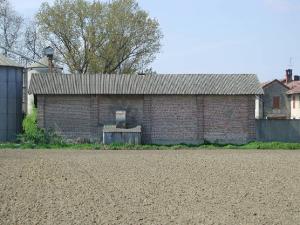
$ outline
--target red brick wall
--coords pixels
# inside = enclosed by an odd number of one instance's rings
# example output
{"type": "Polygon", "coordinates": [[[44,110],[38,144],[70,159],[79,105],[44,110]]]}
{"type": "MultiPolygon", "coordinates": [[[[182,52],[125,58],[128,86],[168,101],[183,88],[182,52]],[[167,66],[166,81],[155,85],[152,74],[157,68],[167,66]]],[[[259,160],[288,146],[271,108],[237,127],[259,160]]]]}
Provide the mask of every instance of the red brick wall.
{"type": "Polygon", "coordinates": [[[210,142],[225,143],[223,142],[232,143],[242,143],[246,142],[250,139],[253,139],[255,132],[255,118],[254,120],[255,112],[254,110],[255,106],[255,102],[254,98],[250,99],[249,97],[241,96],[233,96],[229,97],[221,96],[206,96],[204,99],[204,139],[210,142]]]}
{"type": "Polygon", "coordinates": [[[42,97],[38,96],[38,107],[39,125],[45,128],[54,130],[65,137],[70,138],[75,138],[79,137],[84,138],[90,138],[91,124],[91,100],[90,96],[48,96],[42,97]],[[42,109],[44,112],[40,113],[42,109]]]}
{"type": "Polygon", "coordinates": [[[91,95],[71,95],[67,96],[59,95],[51,95],[47,96],[38,96],[38,116],[39,126],[49,129],[53,129],[66,138],[71,139],[81,138],[102,141],[103,136],[102,131],[104,125],[115,124],[115,112],[118,110],[126,110],[128,126],[132,127],[143,122],[143,96],[111,96],[105,95],[101,96],[91,95]]]}
{"type": "Polygon", "coordinates": [[[151,127],[152,125],[151,136],[152,142],[164,144],[165,143],[184,143],[182,142],[197,143],[198,139],[197,102],[195,96],[153,96],[152,99],[152,119],[151,127]]]}
{"type": "Polygon", "coordinates": [[[185,96],[175,95],[169,96],[165,95],[131,96],[118,95],[113,96],[107,95],[74,95],[72,96],[38,96],[38,119],[40,127],[50,128],[54,129],[67,138],[73,139],[78,137],[91,139],[101,141],[103,124],[115,124],[115,110],[126,110],[128,123],[130,127],[137,125],[142,125],[142,139],[143,143],[200,143],[206,140],[211,142],[228,143],[243,143],[255,139],[255,107],[254,96],[193,96],[189,95],[185,96]]]}
{"type": "Polygon", "coordinates": [[[117,96],[101,95],[103,96],[98,96],[98,101],[99,117],[98,115],[100,126],[112,124],[115,124],[115,112],[118,110],[126,110],[126,119],[128,127],[133,127],[137,125],[141,125],[143,120],[143,96],[133,96],[135,95],[127,96],[117,96]]]}

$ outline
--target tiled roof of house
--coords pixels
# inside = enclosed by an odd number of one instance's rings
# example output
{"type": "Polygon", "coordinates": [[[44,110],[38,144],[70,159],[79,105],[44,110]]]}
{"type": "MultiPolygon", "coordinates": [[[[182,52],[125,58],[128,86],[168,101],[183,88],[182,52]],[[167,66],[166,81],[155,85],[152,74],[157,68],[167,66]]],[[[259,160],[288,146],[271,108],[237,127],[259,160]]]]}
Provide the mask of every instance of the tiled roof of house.
{"type": "Polygon", "coordinates": [[[0,55],[0,66],[14,67],[18,67],[22,68],[24,66],[22,66],[10,59],[1,54],[0,55]]]}
{"type": "Polygon", "coordinates": [[[295,81],[290,82],[287,84],[286,85],[291,89],[296,88],[294,87],[300,86],[300,81],[297,81],[293,80],[295,81]]]}
{"type": "Polygon", "coordinates": [[[290,82],[286,84],[285,79],[282,80],[278,80],[276,79],[270,82],[265,82],[260,84],[262,88],[264,88],[273,83],[273,82],[277,82],[281,84],[287,88],[289,90],[285,93],[290,94],[299,94],[300,92],[300,81],[295,81],[295,80],[290,82]]]}
{"type": "Polygon", "coordinates": [[[283,82],[277,79],[274,79],[274,80],[267,82],[261,83],[260,85],[263,89],[266,88],[275,83],[278,83],[283,86],[287,89],[289,90],[290,88],[289,86],[284,83],[286,82],[283,82]]]}
{"type": "Polygon", "coordinates": [[[32,78],[29,90],[29,93],[38,94],[173,94],[192,95],[196,94],[203,95],[259,95],[264,93],[260,85],[257,76],[252,74],[241,74],[237,75],[231,74],[192,74],[174,75],[170,74],[166,75],[73,75],[35,74],[32,78]]]}
{"type": "Polygon", "coordinates": [[[300,81],[293,81],[287,84],[288,87],[289,85],[290,90],[286,93],[289,94],[296,94],[300,93],[300,81]]]}
{"type": "Polygon", "coordinates": [[[288,95],[292,94],[296,94],[300,93],[300,86],[296,86],[298,87],[295,87],[292,89],[288,91],[287,92],[288,95]]]}

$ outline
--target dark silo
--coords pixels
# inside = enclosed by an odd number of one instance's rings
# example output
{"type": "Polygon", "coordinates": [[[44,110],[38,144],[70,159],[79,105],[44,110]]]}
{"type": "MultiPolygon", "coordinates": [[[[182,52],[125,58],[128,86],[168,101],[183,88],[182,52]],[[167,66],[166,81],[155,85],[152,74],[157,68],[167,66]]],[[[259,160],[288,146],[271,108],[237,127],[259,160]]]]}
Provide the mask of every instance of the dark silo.
{"type": "Polygon", "coordinates": [[[15,62],[11,60],[0,54],[0,142],[4,142],[13,141],[16,139],[16,135],[20,133],[22,128],[22,112],[23,78],[23,67],[19,65],[15,62]]]}

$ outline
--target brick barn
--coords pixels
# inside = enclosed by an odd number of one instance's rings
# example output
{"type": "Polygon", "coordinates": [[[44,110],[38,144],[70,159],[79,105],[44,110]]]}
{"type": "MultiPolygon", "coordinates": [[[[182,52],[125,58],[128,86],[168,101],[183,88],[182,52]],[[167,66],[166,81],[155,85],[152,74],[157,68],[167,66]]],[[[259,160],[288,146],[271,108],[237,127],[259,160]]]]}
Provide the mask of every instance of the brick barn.
{"type": "Polygon", "coordinates": [[[244,143],[256,139],[255,128],[255,96],[263,93],[256,75],[249,75],[245,74],[237,75],[200,74],[186,75],[70,75],[34,74],[30,85],[29,93],[34,94],[37,105],[39,126],[46,129],[53,129],[67,139],[73,139],[83,138],[95,141],[102,141],[104,125],[112,125],[116,123],[116,111],[122,110],[126,112],[126,121],[128,129],[141,125],[141,143],[164,144],[186,143],[197,144],[205,141],[223,143],[244,143]]]}

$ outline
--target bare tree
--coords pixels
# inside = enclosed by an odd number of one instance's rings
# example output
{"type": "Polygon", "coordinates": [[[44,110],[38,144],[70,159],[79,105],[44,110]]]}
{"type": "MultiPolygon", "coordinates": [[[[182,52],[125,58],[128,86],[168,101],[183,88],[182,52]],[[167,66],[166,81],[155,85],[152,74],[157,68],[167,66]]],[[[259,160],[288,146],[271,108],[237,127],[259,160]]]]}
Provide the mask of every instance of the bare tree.
{"type": "Polygon", "coordinates": [[[24,41],[24,46],[23,51],[25,51],[24,53],[26,56],[35,60],[36,59],[40,59],[42,56],[43,48],[46,47],[46,42],[42,37],[38,31],[38,27],[35,21],[30,21],[27,25],[25,29],[25,33],[23,43],[24,41]]]}
{"type": "MultiPolygon", "coordinates": [[[[23,22],[23,18],[19,15],[17,13],[11,6],[8,0],[0,0],[0,42],[2,46],[8,49],[14,49],[14,47],[16,47],[17,42],[21,35],[20,36],[21,27],[23,22]]],[[[8,56],[8,51],[4,49],[4,55],[8,56]]]]}

